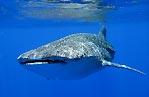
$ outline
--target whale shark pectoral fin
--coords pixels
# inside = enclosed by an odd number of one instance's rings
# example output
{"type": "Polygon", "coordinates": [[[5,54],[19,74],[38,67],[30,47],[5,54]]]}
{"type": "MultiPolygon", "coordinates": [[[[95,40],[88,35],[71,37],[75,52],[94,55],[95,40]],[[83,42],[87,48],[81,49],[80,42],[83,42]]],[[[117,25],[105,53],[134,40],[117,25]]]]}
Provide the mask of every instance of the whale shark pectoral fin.
{"type": "Polygon", "coordinates": [[[131,70],[139,73],[145,75],[145,73],[141,71],[131,67],[125,65],[117,64],[119,63],[114,63],[104,60],[102,60],[102,65],[105,66],[113,66],[118,68],[122,68],[131,70]]]}

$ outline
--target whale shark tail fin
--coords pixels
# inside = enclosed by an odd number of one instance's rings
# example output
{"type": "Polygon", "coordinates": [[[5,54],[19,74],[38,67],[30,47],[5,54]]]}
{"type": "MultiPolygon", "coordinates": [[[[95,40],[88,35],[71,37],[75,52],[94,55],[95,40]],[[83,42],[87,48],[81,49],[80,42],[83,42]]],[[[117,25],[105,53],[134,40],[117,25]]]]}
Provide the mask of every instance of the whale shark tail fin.
{"type": "Polygon", "coordinates": [[[106,39],[106,29],[104,25],[103,25],[100,30],[99,35],[99,37],[103,38],[101,39],[106,39]]]}
{"type": "Polygon", "coordinates": [[[113,66],[118,68],[122,68],[131,70],[139,73],[145,75],[145,73],[141,71],[131,67],[125,65],[117,64],[119,63],[114,63],[104,60],[102,60],[102,65],[105,66],[113,66]]]}

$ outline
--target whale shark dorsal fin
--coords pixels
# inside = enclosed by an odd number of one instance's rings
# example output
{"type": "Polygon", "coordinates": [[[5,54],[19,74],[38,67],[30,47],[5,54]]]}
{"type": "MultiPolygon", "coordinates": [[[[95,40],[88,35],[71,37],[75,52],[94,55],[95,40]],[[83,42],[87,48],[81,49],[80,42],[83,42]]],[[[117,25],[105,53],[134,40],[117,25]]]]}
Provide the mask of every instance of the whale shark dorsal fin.
{"type": "Polygon", "coordinates": [[[113,66],[118,68],[122,68],[131,70],[139,73],[145,75],[145,73],[141,71],[131,67],[124,65],[122,65],[117,63],[109,62],[111,61],[102,60],[102,66],[113,66]]]}
{"type": "Polygon", "coordinates": [[[100,30],[99,35],[100,38],[105,39],[106,39],[106,29],[104,25],[103,25],[100,30]]]}

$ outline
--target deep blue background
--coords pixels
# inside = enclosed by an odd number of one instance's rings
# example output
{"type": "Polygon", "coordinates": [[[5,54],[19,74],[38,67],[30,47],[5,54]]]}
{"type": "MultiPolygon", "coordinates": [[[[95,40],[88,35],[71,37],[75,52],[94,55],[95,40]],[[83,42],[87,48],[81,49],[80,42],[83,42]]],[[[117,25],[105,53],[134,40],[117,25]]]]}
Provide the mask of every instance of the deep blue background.
{"type": "Polygon", "coordinates": [[[124,4],[123,6],[124,1],[131,1],[129,0],[123,0],[119,1],[119,3],[115,0],[114,4],[119,5],[119,9],[114,11],[110,11],[107,17],[107,22],[103,24],[107,27],[107,39],[112,43],[115,48],[116,52],[115,57],[113,61],[124,64],[136,68],[145,72],[146,74],[145,76],[128,70],[120,69],[112,67],[108,67],[100,71],[81,80],[47,80],[40,76],[26,70],[19,65],[17,61],[17,57],[22,53],[29,50],[50,42],[58,39],[67,35],[74,33],[84,32],[93,33],[98,33],[99,29],[102,24],[97,22],[88,23],[84,23],[78,22],[79,23],[72,22],[68,22],[50,23],[50,21],[36,20],[19,20],[11,19],[11,16],[14,15],[15,11],[5,15],[0,15],[0,97],[149,97],[149,49],[149,4],[143,1],[137,4],[133,4],[129,3],[128,5],[124,4]]]}

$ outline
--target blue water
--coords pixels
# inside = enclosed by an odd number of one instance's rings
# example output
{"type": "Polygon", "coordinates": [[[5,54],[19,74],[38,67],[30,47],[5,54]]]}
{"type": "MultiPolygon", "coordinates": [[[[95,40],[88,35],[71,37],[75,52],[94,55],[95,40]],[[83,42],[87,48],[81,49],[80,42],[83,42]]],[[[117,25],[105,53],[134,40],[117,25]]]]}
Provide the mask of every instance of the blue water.
{"type": "MultiPolygon", "coordinates": [[[[0,5],[0,56],[0,97],[149,97],[149,55],[149,33],[149,4],[148,0],[104,0],[104,5],[109,5],[116,6],[116,10],[109,10],[105,15],[104,21],[87,21],[67,20],[66,18],[62,20],[46,18],[46,19],[41,18],[29,17],[24,14],[19,13],[20,4],[23,0],[12,0],[11,2],[8,0],[1,0],[0,5]],[[115,57],[113,61],[119,63],[125,64],[138,69],[146,73],[145,76],[128,70],[111,67],[107,67],[100,71],[80,80],[49,80],[36,74],[32,72],[28,71],[21,67],[17,61],[17,57],[21,54],[29,50],[58,39],[70,34],[84,32],[97,34],[102,24],[106,25],[107,31],[107,39],[111,42],[114,47],[116,51],[115,57]]],[[[26,2],[32,0],[24,0],[26,2]]]]}

